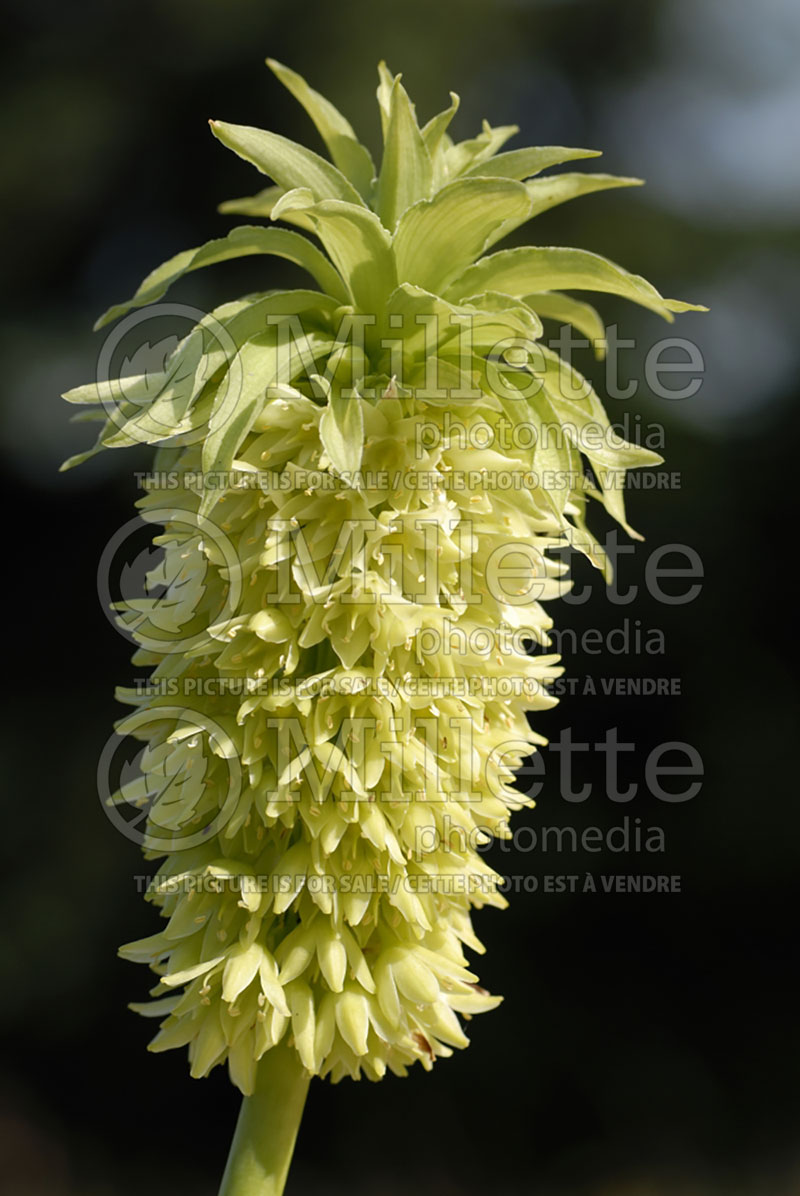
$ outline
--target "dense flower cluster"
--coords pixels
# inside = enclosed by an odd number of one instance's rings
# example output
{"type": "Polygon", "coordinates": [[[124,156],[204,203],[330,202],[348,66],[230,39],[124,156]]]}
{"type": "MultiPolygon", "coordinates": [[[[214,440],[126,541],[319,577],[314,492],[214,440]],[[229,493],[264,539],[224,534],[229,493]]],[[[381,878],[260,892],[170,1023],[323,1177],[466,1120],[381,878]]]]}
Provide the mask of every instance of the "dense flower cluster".
{"type": "Polygon", "coordinates": [[[460,1020],[496,1005],[469,968],[463,950],[483,951],[470,923],[471,908],[505,902],[477,846],[507,831],[508,814],[522,805],[513,771],[543,740],[529,728],[526,712],[553,705],[546,686],[559,672],[541,602],[564,591],[563,565],[554,551],[568,544],[603,562],[584,519],[588,500],[598,500],[626,527],[622,496],[625,469],[660,459],[611,435],[602,406],[588,383],[542,344],[542,318],[572,323],[602,349],[603,325],[594,309],[562,292],[589,288],[624,295],[666,316],[689,305],[664,300],[646,281],[593,254],[571,249],[522,247],[486,253],[496,241],[544,209],[580,194],[636,181],[570,172],[538,178],[544,168],[589,154],[557,146],[499,152],[514,128],[490,129],[457,144],[446,133],[458,102],[421,128],[399,78],[380,68],[384,153],[379,172],[341,114],[285,67],[270,65],[312,116],[335,164],[272,133],[212,122],[216,137],[275,181],[264,192],[223,209],[290,223],[303,232],[253,224],[177,257],[148,277],[130,303],[111,309],[106,320],[161,297],[176,277],[204,265],[246,254],[278,254],[309,270],[319,289],[260,293],[215,309],[176,347],[158,376],[104,380],[67,394],[72,402],[98,404],[103,425],[94,451],[145,442],[158,445],[153,481],[139,510],[162,528],[163,561],[150,579],[162,594],[125,604],[118,617],[141,644],[135,661],[152,668],[152,692],[120,692],[135,709],[118,727],[146,743],[140,779],[125,786],[119,800],[149,802],[147,853],[162,860],[150,895],[167,919],[162,932],[122,949],[126,957],[150,964],[160,981],[143,1013],[164,1019],[152,1049],[188,1046],[194,1076],[227,1059],[233,1081],[249,1094],[258,1060],[280,1040],[292,1041],[305,1068],[313,1074],[378,1078],[420,1060],[425,1067],[467,1042],[460,1020]],[[181,708],[157,686],[167,679],[187,695],[181,708]],[[523,476],[523,486],[499,485],[497,480],[523,476]]]}

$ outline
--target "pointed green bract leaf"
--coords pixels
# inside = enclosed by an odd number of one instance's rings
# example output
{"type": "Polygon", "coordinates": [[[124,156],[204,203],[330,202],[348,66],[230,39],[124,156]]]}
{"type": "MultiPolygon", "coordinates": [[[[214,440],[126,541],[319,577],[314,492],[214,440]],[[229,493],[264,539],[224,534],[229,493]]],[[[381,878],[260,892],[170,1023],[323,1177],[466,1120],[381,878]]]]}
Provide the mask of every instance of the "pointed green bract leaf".
{"type": "Polygon", "coordinates": [[[364,431],[364,421],[361,401],[357,396],[347,397],[336,387],[328,389],[328,404],[320,420],[320,435],[324,449],[334,468],[340,474],[355,473],[360,469],[363,451],[364,431]]]}
{"type": "Polygon", "coordinates": [[[208,416],[205,399],[214,394],[212,416],[223,403],[228,414],[241,388],[242,363],[239,347],[260,336],[272,325],[271,320],[281,323],[302,315],[304,323],[305,342],[300,344],[297,337],[292,338],[292,350],[285,355],[298,368],[305,362],[314,363],[314,353],[323,354],[332,342],[329,334],[314,339],[313,327],[337,308],[336,300],[314,291],[289,291],[257,296],[248,301],[225,305],[204,317],[172,355],[158,386],[150,393],[138,395],[137,400],[120,406],[118,414],[109,424],[110,435],[104,436],[103,447],[114,448],[143,443],[157,443],[202,427],[208,416]]]}
{"type": "Polygon", "coordinates": [[[568,289],[584,289],[617,294],[652,310],[671,321],[673,310],[703,310],[677,301],[664,299],[653,286],[640,276],[632,274],[604,257],[587,251],[564,247],[532,247],[527,246],[498,252],[476,263],[455,280],[446,293],[452,299],[486,289],[494,289],[521,296],[529,292],[568,289]]]}
{"type": "Polygon", "coordinates": [[[571,430],[570,438],[587,457],[602,464],[622,469],[639,466],[660,464],[663,460],[660,455],[644,447],[628,443],[612,431],[609,418],[599,397],[587,379],[567,361],[541,343],[536,347],[534,373],[542,378],[544,388],[562,423],[571,430]],[[602,430],[603,436],[602,443],[596,443],[597,436],[581,441],[580,435],[587,432],[602,430]]]}
{"type": "Polygon", "coordinates": [[[364,203],[359,194],[337,168],[318,155],[291,140],[264,130],[248,126],[241,126],[218,121],[209,121],[212,132],[225,146],[256,167],[260,172],[269,176],[282,188],[309,187],[317,201],[328,198],[344,200],[358,205],[364,203]]]}
{"type": "MultiPolygon", "coordinates": [[[[235,214],[256,217],[272,218],[275,210],[287,194],[291,194],[291,188],[289,191],[280,187],[269,187],[251,197],[243,197],[225,201],[217,207],[221,214],[235,214]]],[[[298,211],[292,219],[292,223],[306,231],[314,231],[312,222],[306,218],[298,211]]]]}
{"type": "Polygon", "coordinates": [[[292,223],[296,222],[304,226],[308,226],[313,232],[314,224],[310,217],[303,214],[317,202],[311,190],[305,187],[297,187],[284,193],[273,206],[271,216],[273,220],[284,220],[292,223]]]}
{"type": "Polygon", "coordinates": [[[336,166],[349,180],[366,201],[370,196],[375,170],[369,151],[358,140],[352,127],[343,115],[324,97],[309,86],[301,76],[273,59],[266,59],[271,70],[303,107],[313,122],[324,141],[336,166]]]}
{"type": "Polygon", "coordinates": [[[600,156],[601,151],[555,146],[530,147],[503,153],[478,163],[465,171],[465,177],[479,176],[506,177],[519,180],[528,179],[551,166],[578,159],[600,156]]]}
{"type": "Polygon", "coordinates": [[[198,323],[176,348],[165,364],[164,372],[141,379],[120,379],[122,394],[118,396],[108,392],[107,385],[100,388],[101,400],[108,411],[109,400],[116,403],[113,415],[102,435],[103,446],[109,448],[125,447],[136,444],[153,443],[175,436],[188,429],[187,414],[191,406],[213,382],[219,364],[203,356],[203,333],[198,323]]]}
{"type": "MultiPolygon", "coordinates": [[[[536,352],[537,364],[533,372],[542,379],[544,391],[570,442],[591,461],[601,485],[604,503],[610,513],[633,538],[641,538],[627,523],[624,501],[624,475],[627,468],[659,464],[663,458],[648,449],[633,445],[613,433],[607,413],[590,383],[571,364],[543,345],[538,345],[536,352]]],[[[541,403],[541,397],[537,396],[534,402],[541,403]]]]}
{"type": "Polygon", "coordinates": [[[236,198],[221,202],[216,209],[222,214],[230,214],[262,217],[269,218],[273,208],[278,199],[284,194],[284,189],[276,186],[270,186],[251,196],[236,198]]]}
{"type": "MultiPolygon", "coordinates": [[[[279,341],[279,331],[272,327],[268,334],[245,343],[230,366],[226,378],[221,385],[208,421],[208,430],[202,448],[202,467],[204,472],[231,471],[240,449],[266,402],[268,389],[288,383],[299,374],[312,370],[317,352],[321,356],[331,348],[330,340],[315,345],[313,334],[291,336],[291,346],[279,341]]],[[[221,490],[217,487],[206,490],[201,501],[200,514],[206,517],[213,509],[221,490]]]]}
{"type": "MultiPolygon", "coordinates": [[[[381,120],[383,138],[386,138],[390,116],[391,104],[391,94],[395,79],[383,60],[378,65],[379,84],[376,92],[381,120]]],[[[398,80],[402,76],[397,76],[398,80]]]]}
{"type": "Polygon", "coordinates": [[[465,265],[527,220],[547,208],[582,194],[613,187],[635,185],[640,181],[605,175],[565,174],[524,184],[509,178],[462,178],[440,189],[427,206],[418,203],[403,216],[395,240],[395,252],[398,262],[398,276],[437,291],[445,287],[465,265]],[[526,205],[523,193],[529,198],[526,205]]]}
{"type": "Polygon", "coordinates": [[[494,291],[489,291],[467,298],[453,310],[457,311],[474,309],[479,314],[481,323],[486,327],[492,325],[498,329],[501,337],[517,334],[530,341],[536,341],[542,335],[543,329],[538,316],[526,305],[510,295],[494,291]]]}
{"type": "Polygon", "coordinates": [[[138,404],[126,420],[126,407],[121,407],[116,415],[111,419],[102,437],[103,447],[111,449],[143,444],[155,444],[172,441],[188,432],[195,431],[207,421],[214,395],[219,391],[224,375],[217,371],[208,379],[200,369],[197,375],[179,379],[175,385],[167,385],[154,401],[145,408],[138,404]]]}
{"type": "MultiPolygon", "coordinates": [[[[266,388],[284,379],[280,377],[281,354],[275,343],[274,333],[267,344],[253,341],[243,345],[230,369],[222,388],[223,400],[216,404],[209,420],[208,432],[204,440],[202,450],[202,469],[205,474],[220,471],[230,471],[238,451],[266,400],[266,388]]],[[[215,505],[222,487],[211,487],[204,490],[199,512],[201,517],[207,517],[215,505]]],[[[284,362],[288,355],[283,354],[284,362]]]]}
{"type": "Polygon", "coordinates": [[[389,102],[389,119],[386,131],[384,149],[377,189],[377,211],[384,226],[393,231],[403,213],[414,203],[429,196],[432,184],[433,171],[430,155],[418,127],[413,107],[398,77],[393,85],[389,102]]]}
{"type": "Polygon", "coordinates": [[[491,349],[501,340],[509,337],[524,338],[526,342],[535,341],[542,333],[541,325],[534,313],[522,303],[507,295],[488,293],[472,297],[467,302],[455,305],[413,284],[402,283],[388,300],[388,314],[402,317],[391,335],[403,341],[404,352],[411,358],[430,355],[433,349],[441,351],[459,340],[462,352],[491,349]]]}
{"type": "MultiPolygon", "coordinates": [[[[302,317],[303,326],[308,328],[326,326],[339,306],[338,301],[328,295],[308,290],[279,291],[256,296],[224,323],[225,330],[236,345],[240,345],[263,332],[268,324],[268,317],[287,318],[294,316],[302,317]]],[[[215,333],[213,326],[209,335],[213,343],[215,333]]]]}
{"type": "Polygon", "coordinates": [[[103,451],[104,446],[102,442],[102,436],[98,436],[96,443],[89,449],[77,454],[73,455],[62,462],[59,468],[59,472],[66,472],[86,462],[103,451]]]}
{"type": "Polygon", "coordinates": [[[552,319],[564,324],[571,324],[591,342],[597,357],[602,358],[605,354],[606,344],[605,327],[602,318],[595,308],[588,304],[569,296],[556,292],[526,294],[522,300],[541,317],[552,319]]]}
{"type": "MultiPolygon", "coordinates": [[[[218,432],[208,434],[203,445],[202,458],[203,470],[205,474],[231,471],[236,453],[251,429],[263,404],[264,395],[252,395],[247,400],[243,400],[224,427],[218,432]]],[[[213,488],[204,490],[198,513],[202,519],[208,517],[216,504],[220,495],[220,489],[213,488]]]]}
{"type": "MultiPolygon", "coordinates": [[[[524,184],[511,180],[467,179],[456,181],[442,188],[431,200],[418,203],[408,210],[401,219],[394,240],[394,248],[399,278],[435,291],[442,289],[472,261],[509,231],[524,221],[530,209],[530,200],[524,184]]],[[[489,289],[506,289],[477,286],[471,293],[489,289]]]]}
{"type": "Polygon", "coordinates": [[[422,136],[431,158],[432,168],[432,193],[434,193],[447,182],[446,159],[447,151],[453,144],[447,133],[447,129],[459,106],[460,101],[457,93],[451,92],[451,103],[450,107],[432,118],[421,130],[422,136]]]}
{"type": "Polygon", "coordinates": [[[471,167],[482,163],[493,156],[504,143],[519,132],[519,126],[513,125],[493,128],[484,120],[482,132],[475,138],[458,143],[449,147],[446,154],[446,167],[451,177],[459,176],[471,167]]]}
{"type": "Polygon", "coordinates": [[[295,199],[291,196],[286,196],[277,210],[286,220],[294,217],[293,202],[298,204],[303,216],[311,221],[316,232],[346,283],[353,300],[362,312],[380,317],[386,300],[397,283],[394,258],[389,235],[376,215],[368,209],[339,201],[324,201],[320,203],[309,203],[307,196],[298,191],[295,199]]]}
{"type": "Polygon", "coordinates": [[[95,327],[99,328],[125,314],[133,308],[142,306],[161,298],[172,284],[185,274],[205,266],[248,255],[269,254],[283,257],[307,269],[325,291],[346,302],[346,296],[342,281],[330,263],[316,247],[304,238],[288,230],[265,228],[257,226],[242,226],[234,229],[225,237],[208,242],[200,247],[183,251],[149,274],[129,301],[112,307],[98,320],[95,327]]]}
{"type": "Polygon", "coordinates": [[[642,185],[643,180],[603,174],[586,174],[574,172],[568,172],[527,182],[526,187],[532,202],[531,217],[559,204],[582,195],[613,188],[642,185]]]}
{"type": "Polygon", "coordinates": [[[123,401],[146,397],[152,391],[154,376],[143,374],[99,381],[83,385],[63,393],[62,398],[73,404],[92,404],[123,401]]]}
{"type": "Polygon", "coordinates": [[[431,118],[421,130],[422,137],[428,150],[432,157],[440,147],[440,143],[460,105],[460,97],[455,93],[450,91],[451,104],[449,108],[431,118]]]}
{"type": "Polygon", "coordinates": [[[78,412],[70,417],[69,422],[74,423],[88,423],[105,421],[105,415],[103,411],[97,410],[86,410],[88,411],[78,412]]]}
{"type": "Polygon", "coordinates": [[[537,431],[537,443],[534,454],[534,464],[541,473],[550,472],[555,484],[547,488],[548,494],[555,506],[559,516],[563,517],[571,488],[569,480],[571,465],[569,448],[560,435],[554,434],[553,430],[557,429],[560,421],[546,394],[541,394],[536,397],[534,408],[540,419],[537,431]]]}
{"type": "Polygon", "coordinates": [[[705,313],[710,309],[705,305],[671,299],[664,300],[670,312],[674,313],[697,312],[705,313]]]}
{"type": "MultiPolygon", "coordinates": [[[[582,508],[580,513],[573,515],[575,527],[569,531],[569,541],[570,547],[580,552],[586,557],[590,564],[600,572],[606,584],[611,585],[614,575],[614,567],[613,562],[605,547],[588,529],[582,508]]],[[[583,507],[586,505],[584,500],[583,507]]]]}

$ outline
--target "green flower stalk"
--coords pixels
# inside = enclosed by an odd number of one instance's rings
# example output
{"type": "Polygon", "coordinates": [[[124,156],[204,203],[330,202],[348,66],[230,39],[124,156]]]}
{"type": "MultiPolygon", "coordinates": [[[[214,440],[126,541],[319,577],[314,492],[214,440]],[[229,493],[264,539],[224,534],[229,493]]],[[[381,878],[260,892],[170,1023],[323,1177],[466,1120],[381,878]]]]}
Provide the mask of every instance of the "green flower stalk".
{"type": "Polygon", "coordinates": [[[135,709],[117,728],[145,742],[140,778],[124,785],[115,800],[149,804],[144,852],[161,863],[148,895],[168,921],[159,933],[121,949],[159,976],[152,1003],[134,1008],[162,1020],[152,1050],[187,1047],[193,1077],[223,1063],[246,1098],[222,1190],[229,1195],[282,1192],[310,1076],[378,1079],[418,1062],[426,1069],[467,1042],[462,1022],[495,1007],[464,954],[484,951],[471,923],[471,909],[506,903],[480,849],[496,837],[509,837],[509,814],[530,802],[513,787],[515,768],[545,740],[530,728],[526,713],[550,707],[559,658],[546,651],[551,620],[540,604],[568,587],[558,549],[575,547],[604,569],[604,554],[585,523],[588,503],[598,501],[630,532],[622,503],[625,471],[661,458],[616,436],[591,385],[544,343],[542,320],[571,324],[603,351],[603,324],[596,310],[568,292],[594,290],[623,296],[667,318],[692,306],[663,298],[648,282],[595,254],[572,248],[491,248],[538,213],[577,196],[640,181],[601,174],[540,172],[593,152],[554,146],[502,151],[516,127],[484,127],[476,137],[456,144],[447,133],[459,99],[421,128],[402,82],[381,65],[378,93],[384,145],[379,171],[341,114],[292,71],[271,61],[273,71],[305,108],[329,149],[332,162],[274,133],[212,121],[213,136],[273,181],[256,195],[224,204],[223,211],[290,225],[249,224],[177,256],[149,275],[131,300],[106,312],[100,326],[162,297],[174,280],[202,266],[246,255],[279,255],[310,273],[312,289],[263,291],[223,305],[197,321],[156,375],[104,379],[66,394],[69,402],[98,405],[102,427],[93,452],[144,443],[159,446],[140,515],[160,527],[163,562],[150,578],[162,594],[121,604],[117,618],[140,644],[134,662],[153,669],[149,692],[118,692],[135,709]]]}

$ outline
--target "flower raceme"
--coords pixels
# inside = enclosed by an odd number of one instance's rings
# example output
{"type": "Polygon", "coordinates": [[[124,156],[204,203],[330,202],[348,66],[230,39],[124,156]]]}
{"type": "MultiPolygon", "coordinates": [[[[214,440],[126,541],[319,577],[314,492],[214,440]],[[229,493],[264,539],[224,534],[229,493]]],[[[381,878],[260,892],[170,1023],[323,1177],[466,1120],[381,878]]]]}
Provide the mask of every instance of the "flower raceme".
{"type": "Polygon", "coordinates": [[[161,861],[149,895],[167,920],[163,930],[122,950],[158,974],[152,1003],[134,1008],[163,1021],[151,1049],[188,1046],[193,1076],[227,1060],[232,1080],[246,1095],[254,1091],[258,1061],[282,1043],[312,1075],[380,1078],[467,1045],[462,1021],[499,1003],[478,984],[463,952],[483,950],[471,924],[471,908],[506,903],[476,846],[508,833],[508,815],[527,802],[513,786],[515,768],[545,740],[530,729],[526,713],[553,705],[547,684],[559,674],[558,657],[547,652],[550,621],[541,604],[568,586],[557,550],[570,545],[604,568],[603,553],[586,525],[587,505],[598,501],[628,531],[623,502],[624,471],[661,458],[612,434],[601,402],[587,381],[543,343],[543,320],[571,324],[603,352],[603,323],[594,308],[571,293],[592,290],[625,297],[667,318],[692,306],[663,298],[649,283],[598,255],[573,248],[492,248],[505,236],[556,203],[639,180],[598,174],[541,172],[593,153],[559,146],[503,150],[515,127],[491,128],[459,143],[447,133],[459,99],[421,127],[400,78],[379,67],[383,154],[379,170],[345,118],[296,74],[272,61],[272,70],[312,117],[333,161],[268,131],[211,121],[213,136],[272,180],[258,195],[222,204],[222,211],[288,225],[249,223],[170,260],[147,277],[129,302],[109,309],[99,326],[159,299],[182,274],[246,255],[278,255],[311,274],[311,289],[267,290],[223,305],[198,320],[155,375],[100,380],[65,395],[73,403],[97,405],[102,426],[95,447],[66,466],[106,449],[145,443],[159,446],[141,517],[162,527],[163,561],[151,579],[163,593],[121,605],[117,617],[139,643],[134,661],[153,670],[148,692],[119,691],[134,710],[117,729],[146,743],[139,779],[123,787],[116,800],[149,802],[145,852],[161,861]]]}

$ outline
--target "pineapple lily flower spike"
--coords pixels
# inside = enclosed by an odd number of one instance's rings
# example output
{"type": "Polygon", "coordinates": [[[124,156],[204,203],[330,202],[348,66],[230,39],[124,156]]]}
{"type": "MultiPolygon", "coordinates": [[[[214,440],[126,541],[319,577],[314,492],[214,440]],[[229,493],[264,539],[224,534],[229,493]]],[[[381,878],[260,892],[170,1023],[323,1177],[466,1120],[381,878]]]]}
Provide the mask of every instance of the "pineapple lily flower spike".
{"type": "Polygon", "coordinates": [[[603,323],[594,308],[570,292],[591,290],[623,296],[667,318],[694,305],[664,299],[646,280],[595,254],[572,248],[492,247],[539,212],[580,195],[639,182],[603,174],[540,172],[594,152],[555,146],[502,150],[516,127],[490,128],[458,144],[447,133],[459,99],[421,128],[403,85],[381,64],[378,92],[384,147],[379,171],[343,116],[297,74],[270,60],[270,68],[309,113],[333,161],[268,131],[211,121],[214,136],[273,182],[253,197],[226,202],[220,210],[295,227],[250,223],[173,258],[148,276],[131,300],[108,311],[98,326],[161,298],[176,279],[205,265],[247,255],[276,254],[308,270],[315,288],[265,291],[223,305],[199,320],[156,375],[102,380],[67,393],[69,402],[99,405],[98,443],[66,468],[101,450],[145,443],[159,446],[140,515],[163,529],[162,595],[120,604],[117,617],[139,644],[134,662],[153,668],[151,691],[118,691],[135,710],[116,729],[146,742],[140,777],[111,800],[145,802],[165,776],[173,780],[149,806],[144,853],[160,864],[148,894],[168,921],[161,932],[122,948],[123,957],[148,964],[159,977],[151,1003],[133,1008],[162,1021],[151,1050],[187,1046],[193,1077],[224,1063],[245,1097],[221,1191],[227,1196],[272,1196],[283,1190],[310,1077],[403,1075],[467,1045],[462,1022],[499,1004],[477,981],[463,950],[484,951],[471,925],[471,908],[506,903],[479,849],[497,836],[509,838],[508,815],[530,802],[513,787],[515,769],[546,740],[530,729],[525,712],[550,707],[559,658],[546,652],[551,621],[540,602],[565,592],[564,562],[552,552],[570,545],[605,570],[604,555],[585,523],[589,500],[599,502],[628,531],[623,502],[624,471],[662,459],[615,436],[590,384],[543,343],[542,318],[573,325],[603,353],[603,323]]]}

